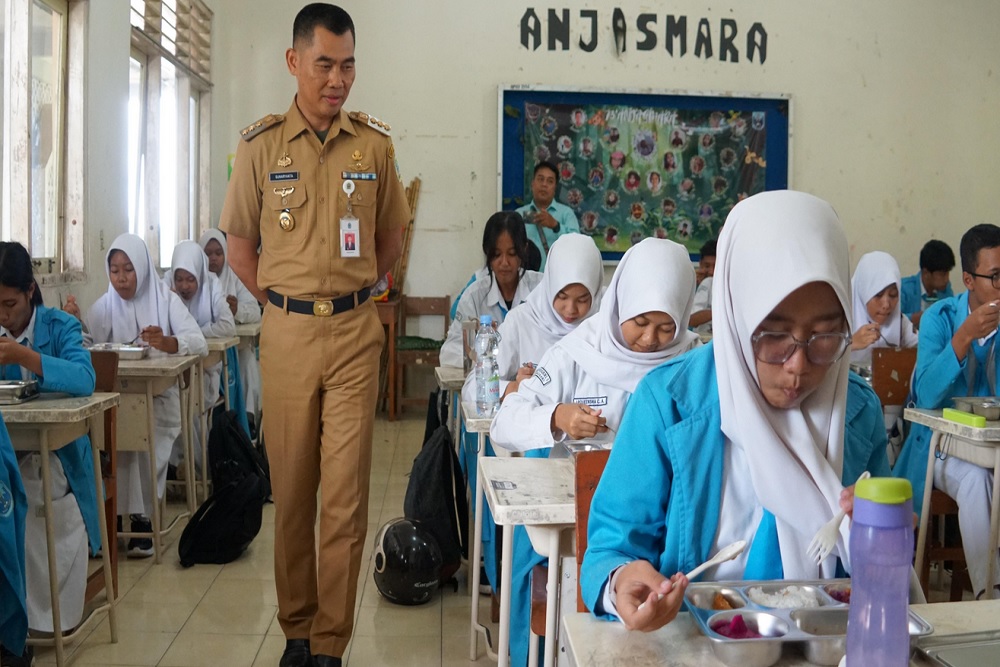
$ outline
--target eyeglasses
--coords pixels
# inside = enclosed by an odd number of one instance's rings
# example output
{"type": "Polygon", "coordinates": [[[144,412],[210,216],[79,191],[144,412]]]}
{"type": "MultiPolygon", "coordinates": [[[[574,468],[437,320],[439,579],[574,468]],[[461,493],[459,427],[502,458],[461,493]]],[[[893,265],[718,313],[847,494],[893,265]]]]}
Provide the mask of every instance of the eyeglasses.
{"type": "Polygon", "coordinates": [[[1000,272],[989,275],[978,274],[969,272],[971,276],[990,280],[994,289],[1000,289],[1000,272]]]}
{"type": "Polygon", "coordinates": [[[822,366],[831,365],[843,356],[851,342],[851,336],[842,332],[813,334],[804,342],[785,332],[764,332],[756,333],[752,338],[752,342],[755,355],[759,361],[770,364],[783,364],[791,358],[799,347],[804,348],[809,363],[822,366]]]}

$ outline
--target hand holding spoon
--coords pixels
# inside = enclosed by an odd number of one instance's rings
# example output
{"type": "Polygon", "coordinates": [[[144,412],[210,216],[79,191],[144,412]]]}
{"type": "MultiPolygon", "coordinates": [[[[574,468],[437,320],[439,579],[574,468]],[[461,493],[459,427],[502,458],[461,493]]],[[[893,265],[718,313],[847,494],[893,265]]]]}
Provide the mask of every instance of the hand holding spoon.
{"type": "MultiPolygon", "coordinates": [[[[685,575],[688,579],[692,579],[711,567],[733,559],[743,552],[747,545],[746,540],[740,540],[725,547],[718,552],[712,558],[696,567],[685,575]]],[[[644,601],[638,608],[638,610],[643,609],[646,603],[644,601]]],[[[658,594],[658,600],[663,599],[663,594],[658,594]]]]}

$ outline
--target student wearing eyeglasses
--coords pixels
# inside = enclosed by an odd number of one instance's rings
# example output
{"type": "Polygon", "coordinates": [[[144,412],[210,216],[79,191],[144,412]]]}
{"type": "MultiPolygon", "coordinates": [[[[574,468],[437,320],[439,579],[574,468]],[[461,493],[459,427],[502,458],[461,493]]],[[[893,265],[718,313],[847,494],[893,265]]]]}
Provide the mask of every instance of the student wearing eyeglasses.
{"type": "Polygon", "coordinates": [[[626,410],[609,461],[593,498],[581,583],[584,601],[599,618],[620,618],[629,629],[652,631],[670,622],[679,611],[688,582],[684,574],[738,539],[749,545],[738,558],[705,571],[704,580],[832,578],[848,568],[847,521],[832,554],[818,565],[806,551],[815,533],[842,508],[852,510],[854,482],[864,470],[883,477],[889,474],[882,414],[877,397],[860,378],[849,373],[848,351],[851,327],[848,246],[842,225],[830,204],[803,192],[775,191],[752,196],[733,207],[719,239],[713,290],[714,342],[691,351],[648,373],[638,386],[626,410]]]}
{"type": "MultiPolygon", "coordinates": [[[[997,329],[1000,322],[1000,227],[988,223],[971,227],[961,238],[960,249],[965,293],[938,301],[923,313],[916,363],[911,390],[914,394],[916,407],[930,409],[953,407],[952,398],[962,396],[997,396],[997,329]]],[[[933,485],[955,499],[959,506],[959,523],[970,578],[978,597],[1000,597],[1000,586],[986,595],[987,552],[990,532],[990,490],[992,486],[992,473],[986,469],[954,457],[935,459],[933,485]]],[[[926,470],[931,433],[927,427],[914,424],[895,465],[894,474],[908,478],[912,482],[914,508],[922,508],[926,470]]],[[[951,436],[943,435],[940,449],[946,450],[951,436]]]]}

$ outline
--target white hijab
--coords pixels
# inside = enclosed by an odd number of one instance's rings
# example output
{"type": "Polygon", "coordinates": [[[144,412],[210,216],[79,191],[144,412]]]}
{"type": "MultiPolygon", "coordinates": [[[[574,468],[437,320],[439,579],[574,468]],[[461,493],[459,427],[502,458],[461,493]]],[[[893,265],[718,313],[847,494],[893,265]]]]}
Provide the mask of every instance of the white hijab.
{"type": "Polygon", "coordinates": [[[221,245],[224,259],[223,267],[218,277],[223,294],[236,296],[238,292],[239,279],[228,264],[228,244],[225,236],[220,230],[212,228],[206,231],[199,240],[199,244],[204,251],[210,240],[215,240],[221,245]]]}
{"type": "Polygon", "coordinates": [[[171,270],[166,274],[165,279],[170,288],[176,292],[173,275],[178,268],[186,271],[194,276],[198,285],[197,291],[190,301],[183,302],[200,327],[208,327],[218,320],[219,313],[214,310],[215,296],[222,290],[218,279],[208,268],[208,262],[202,246],[192,240],[185,240],[177,244],[172,255],[171,270]]]}
{"type": "Polygon", "coordinates": [[[169,313],[170,289],[159,277],[152,259],[144,242],[139,236],[125,233],[117,237],[111,245],[107,253],[104,268],[109,281],[106,297],[108,312],[88,319],[93,339],[99,342],[132,343],[146,326],[159,326],[165,335],[171,335],[169,313]],[[126,254],[134,267],[137,285],[135,294],[131,300],[123,300],[110,283],[111,279],[109,265],[112,253],[119,249],[126,254]]]}
{"type": "MultiPolygon", "coordinates": [[[[886,252],[876,251],[863,255],[859,261],[852,279],[852,296],[854,329],[871,322],[867,309],[867,302],[894,283],[899,291],[901,284],[901,276],[897,261],[886,252]]],[[[900,301],[881,326],[880,332],[885,342],[881,339],[875,343],[871,347],[879,347],[881,343],[899,347],[902,340],[902,318],[900,301]]],[[[863,350],[852,351],[852,360],[871,359],[871,351],[870,347],[863,350]]]]}
{"type": "MultiPolygon", "coordinates": [[[[807,546],[818,529],[838,511],[843,463],[849,362],[846,356],[830,368],[821,384],[796,410],[772,408],[760,390],[751,338],[758,325],[790,293],[809,282],[825,282],[833,288],[845,313],[850,315],[848,246],[845,233],[832,205],[811,195],[790,190],[760,193],[736,205],[730,212],[719,239],[713,290],[714,347],[723,433],[732,445],[742,448],[754,490],[763,507],[775,515],[784,575],[787,579],[809,579],[834,576],[835,558],[831,556],[819,567],[806,554],[807,546]]],[[[840,555],[847,566],[848,522],[843,522],[835,556],[840,555]]]]}
{"type": "Polygon", "coordinates": [[[531,325],[549,339],[551,345],[576,328],[582,321],[567,323],[555,310],[553,303],[558,293],[567,286],[577,283],[584,285],[590,293],[593,301],[588,315],[598,312],[600,293],[604,272],[600,252],[591,238],[581,234],[561,235],[550,248],[545,272],[539,285],[535,287],[521,306],[514,310],[521,317],[527,317],[531,325]]]}
{"type": "Polygon", "coordinates": [[[669,240],[648,238],[628,250],[622,258],[602,299],[600,310],[563,339],[561,343],[583,370],[597,382],[632,393],[638,383],[649,370],[700,343],[697,335],[687,330],[695,288],[695,275],[687,250],[682,246],[669,240]],[[675,337],[664,350],[651,353],[640,353],[630,350],[622,338],[621,323],[652,310],[667,313],[674,320],[677,331],[675,337]]]}

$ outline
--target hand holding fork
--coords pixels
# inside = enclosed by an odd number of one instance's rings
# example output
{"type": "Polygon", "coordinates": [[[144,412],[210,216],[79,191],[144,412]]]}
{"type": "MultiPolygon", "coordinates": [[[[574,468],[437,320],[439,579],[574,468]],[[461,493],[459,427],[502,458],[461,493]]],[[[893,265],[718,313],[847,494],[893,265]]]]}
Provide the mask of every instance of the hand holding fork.
{"type": "MultiPolygon", "coordinates": [[[[839,528],[841,523],[846,516],[846,512],[841,510],[817,532],[807,548],[807,553],[815,562],[820,563],[828,557],[836,545],[839,537],[839,528]]],[[[864,471],[858,479],[858,482],[871,476],[870,472],[864,471]]]]}

